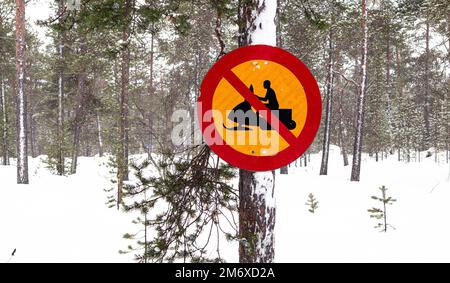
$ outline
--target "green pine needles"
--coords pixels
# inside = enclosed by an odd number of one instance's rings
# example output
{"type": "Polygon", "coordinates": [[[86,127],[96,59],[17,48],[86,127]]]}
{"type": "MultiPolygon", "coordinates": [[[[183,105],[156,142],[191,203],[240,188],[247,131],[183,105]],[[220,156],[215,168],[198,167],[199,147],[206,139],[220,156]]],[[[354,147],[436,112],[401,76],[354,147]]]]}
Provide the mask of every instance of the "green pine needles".
{"type": "Polygon", "coordinates": [[[156,158],[151,157],[139,165],[131,164],[136,180],[135,184],[125,186],[124,210],[130,212],[136,212],[140,215],[133,223],[138,225],[137,232],[123,236],[135,242],[125,251],[119,251],[123,253],[135,253],[137,262],[222,262],[219,248],[221,239],[232,239],[233,235],[237,235],[238,227],[233,215],[237,208],[237,191],[229,184],[231,179],[235,177],[235,170],[230,166],[222,163],[212,156],[208,147],[204,146],[195,149],[190,153],[191,159],[168,153],[156,158]]]}
{"type": "Polygon", "coordinates": [[[308,199],[306,203],[304,204],[308,207],[308,211],[313,214],[315,213],[315,212],[319,207],[319,202],[311,192],[308,196],[308,199]]]}
{"type": "Polygon", "coordinates": [[[387,196],[387,189],[384,185],[378,189],[381,191],[381,197],[373,196],[371,198],[382,203],[382,208],[378,208],[374,207],[368,210],[369,213],[371,218],[374,218],[381,222],[377,223],[377,225],[373,228],[380,229],[381,229],[381,232],[387,232],[387,230],[388,226],[394,229],[395,231],[395,228],[387,222],[387,207],[397,201],[397,200],[389,196],[387,196]]]}

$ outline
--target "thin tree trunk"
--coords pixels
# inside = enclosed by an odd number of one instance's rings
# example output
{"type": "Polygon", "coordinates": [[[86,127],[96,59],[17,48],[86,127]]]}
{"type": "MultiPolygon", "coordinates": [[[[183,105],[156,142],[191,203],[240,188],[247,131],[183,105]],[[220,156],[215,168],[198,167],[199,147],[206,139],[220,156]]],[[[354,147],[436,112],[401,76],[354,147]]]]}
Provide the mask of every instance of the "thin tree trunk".
{"type": "Polygon", "coordinates": [[[343,159],[344,166],[348,166],[348,156],[345,147],[344,141],[342,136],[342,132],[340,129],[338,134],[339,136],[339,144],[341,151],[341,152],[343,159]]]}
{"type": "MultiPolygon", "coordinates": [[[[32,97],[35,90],[35,83],[33,83],[33,86],[32,91],[30,94],[28,102],[28,118],[29,124],[28,122],[29,128],[28,130],[29,134],[29,147],[31,152],[31,156],[34,158],[36,157],[35,152],[35,144],[34,131],[35,125],[34,127],[33,110],[34,112],[32,105],[32,97]]],[[[30,81],[32,81],[31,78],[30,81]]]]}
{"type": "MultiPolygon", "coordinates": [[[[77,91],[78,99],[77,108],[75,109],[74,128],[73,138],[72,151],[71,174],[76,174],[79,153],[80,143],[80,137],[83,123],[85,118],[86,109],[86,96],[87,98],[86,89],[86,70],[83,64],[78,74],[77,91]]],[[[86,47],[83,43],[80,48],[80,56],[84,56],[86,52],[86,47]]]]}
{"type": "Polygon", "coordinates": [[[361,69],[360,84],[358,100],[357,105],[357,119],[353,153],[353,157],[351,177],[351,181],[360,181],[361,162],[362,150],[363,138],[364,116],[365,95],[366,89],[367,65],[368,41],[368,29],[367,22],[368,16],[366,4],[366,0],[362,0],[362,27],[363,33],[362,50],[361,69]]]}
{"type": "MultiPolygon", "coordinates": [[[[149,79],[150,81],[149,88],[149,92],[150,96],[153,96],[154,92],[155,92],[153,75],[154,71],[154,36],[155,32],[154,30],[154,26],[152,26],[151,38],[150,53],[150,63],[149,61],[150,69],[149,79]]],[[[150,156],[153,150],[153,111],[149,111],[147,119],[148,121],[148,143],[146,146],[147,154],[150,156]]]]}
{"type": "MultiPolygon", "coordinates": [[[[387,108],[388,128],[389,140],[389,144],[393,139],[393,135],[392,128],[393,130],[392,108],[392,98],[391,77],[391,71],[390,73],[392,57],[391,54],[391,46],[390,31],[389,26],[388,24],[387,31],[387,37],[386,58],[386,88],[387,108]]],[[[389,151],[391,151],[391,145],[390,143],[389,146],[389,151]]]]}
{"type": "MultiPolygon", "coordinates": [[[[397,44],[395,45],[396,63],[395,61],[396,72],[396,87],[398,98],[399,103],[402,101],[403,97],[403,90],[402,75],[401,70],[402,72],[401,63],[401,56],[399,48],[397,44]]],[[[395,145],[397,148],[398,155],[397,155],[399,163],[401,160],[401,145],[402,141],[398,133],[396,133],[395,143],[397,143],[395,145]]],[[[397,131],[398,131],[399,126],[397,122],[397,124],[397,131]]]]}
{"type": "MultiPolygon", "coordinates": [[[[275,171],[263,172],[252,172],[244,170],[240,170],[239,175],[239,233],[241,240],[239,246],[239,259],[241,263],[253,263],[257,262],[262,263],[273,262],[274,258],[274,241],[275,211],[276,213],[274,192],[275,186],[275,171]]],[[[269,33],[269,31],[275,31],[276,4],[267,0],[252,0],[250,1],[239,1],[239,28],[240,32],[239,45],[244,46],[250,44],[257,44],[276,45],[276,32],[269,33]]]]}
{"type": "Polygon", "coordinates": [[[431,135],[430,112],[430,89],[429,68],[429,64],[430,48],[429,44],[430,40],[430,26],[429,13],[427,8],[426,17],[426,29],[425,40],[426,45],[425,64],[425,83],[424,106],[424,113],[423,111],[424,119],[425,130],[424,137],[424,150],[429,148],[431,145],[431,135]]]}
{"type": "Polygon", "coordinates": [[[342,105],[342,100],[344,93],[344,88],[343,88],[339,97],[339,103],[338,107],[339,111],[339,122],[338,126],[339,140],[341,151],[342,153],[344,166],[348,166],[349,165],[348,156],[345,143],[344,141],[346,140],[347,132],[346,127],[344,121],[344,117],[342,105]]]}
{"type": "Polygon", "coordinates": [[[91,144],[87,138],[85,133],[84,139],[82,140],[84,140],[85,150],[85,156],[87,157],[91,157],[91,144]]]}
{"type": "Polygon", "coordinates": [[[122,201],[123,189],[124,181],[128,180],[128,163],[129,123],[128,118],[129,106],[128,102],[129,98],[129,75],[130,53],[129,45],[131,16],[132,0],[125,0],[125,12],[124,16],[125,20],[124,30],[122,32],[122,40],[123,48],[122,52],[121,81],[120,108],[119,138],[119,149],[117,154],[118,174],[118,184],[117,207],[119,210],[119,206],[122,201]]]}
{"type": "MultiPolygon", "coordinates": [[[[65,44],[64,40],[65,36],[63,31],[59,31],[58,38],[58,51],[59,55],[58,78],[58,107],[57,130],[57,164],[56,166],[57,170],[57,174],[61,176],[65,174],[65,164],[63,146],[64,148],[64,44],[65,44]]],[[[64,0],[59,1],[58,12],[61,15],[64,10],[64,0]]],[[[60,18],[59,22],[62,26],[63,19],[62,15],[60,18]]]]}
{"type": "Polygon", "coordinates": [[[16,110],[17,120],[16,122],[17,126],[17,184],[29,184],[28,171],[28,157],[27,134],[27,97],[25,93],[25,83],[26,79],[25,74],[25,44],[26,46],[25,37],[25,4],[24,0],[16,0],[16,80],[17,102],[16,110]]]}
{"type": "MultiPolygon", "coordinates": [[[[447,108],[446,115],[446,157],[447,163],[450,163],[450,152],[449,145],[450,147],[449,141],[450,143],[450,118],[449,120],[450,113],[450,109],[448,100],[450,99],[450,92],[449,88],[447,88],[447,92],[445,98],[445,104],[447,108]]],[[[450,63],[450,13],[449,13],[446,20],[447,26],[448,53],[447,55],[449,63],[450,63]]],[[[449,170],[449,174],[447,182],[448,181],[450,181],[450,172],[449,170]]]]}
{"type": "Polygon", "coordinates": [[[2,164],[6,166],[10,164],[9,161],[9,152],[8,141],[9,137],[8,132],[8,122],[7,107],[5,88],[5,84],[2,76],[0,79],[1,86],[0,101],[0,108],[2,112],[2,118],[1,116],[2,122],[2,164]]]}
{"type": "Polygon", "coordinates": [[[403,84],[402,79],[403,77],[401,65],[401,56],[400,51],[398,46],[396,44],[396,72],[397,84],[397,88],[398,94],[400,98],[403,96],[403,84]]]}
{"type": "Polygon", "coordinates": [[[333,28],[330,26],[328,42],[329,40],[328,54],[329,58],[326,85],[326,103],[325,124],[323,145],[322,152],[322,159],[320,171],[320,175],[327,175],[330,143],[330,135],[331,127],[333,96],[333,87],[334,77],[333,70],[334,66],[333,51],[333,28]]]}
{"type": "Polygon", "coordinates": [[[99,157],[103,157],[104,152],[103,151],[103,147],[102,130],[101,119],[100,115],[97,110],[96,116],[97,132],[98,147],[99,157]]]}

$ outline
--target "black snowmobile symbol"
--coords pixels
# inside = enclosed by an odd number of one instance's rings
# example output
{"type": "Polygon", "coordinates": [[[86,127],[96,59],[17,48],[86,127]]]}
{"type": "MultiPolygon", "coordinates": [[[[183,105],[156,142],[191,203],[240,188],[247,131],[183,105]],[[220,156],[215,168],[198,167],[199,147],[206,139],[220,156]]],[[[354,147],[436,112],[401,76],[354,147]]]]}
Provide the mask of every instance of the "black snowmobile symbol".
{"type": "MultiPolygon", "coordinates": [[[[263,130],[271,130],[271,125],[256,112],[252,110],[250,103],[245,100],[245,101],[234,107],[228,115],[228,119],[239,125],[232,127],[227,127],[223,125],[224,129],[236,131],[241,130],[247,131],[252,129],[248,126],[259,126],[263,130]]],[[[279,109],[279,105],[275,91],[271,87],[271,83],[269,80],[265,80],[263,84],[264,88],[267,90],[265,97],[256,96],[263,102],[267,102],[263,104],[276,115],[280,121],[282,123],[290,130],[296,129],[296,122],[292,118],[292,109],[279,109]]],[[[253,84],[250,87],[251,92],[254,93],[253,84]]]]}

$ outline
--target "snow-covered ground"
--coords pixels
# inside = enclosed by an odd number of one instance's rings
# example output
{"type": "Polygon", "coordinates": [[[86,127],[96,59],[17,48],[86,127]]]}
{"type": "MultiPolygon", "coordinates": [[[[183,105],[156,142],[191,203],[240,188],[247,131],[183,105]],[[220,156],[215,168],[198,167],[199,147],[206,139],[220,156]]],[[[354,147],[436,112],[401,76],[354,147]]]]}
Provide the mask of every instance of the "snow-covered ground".
{"type": "MultiPolygon", "coordinates": [[[[433,157],[424,159],[421,163],[405,163],[396,161],[396,156],[392,156],[387,160],[377,162],[365,155],[362,170],[361,183],[349,182],[350,167],[343,167],[338,147],[331,148],[329,176],[319,176],[320,154],[311,154],[311,161],[307,168],[291,166],[289,175],[276,175],[277,220],[276,227],[276,262],[291,262],[404,261],[439,261],[450,262],[450,220],[450,184],[448,180],[449,165],[441,157],[441,163],[436,163],[433,157]],[[376,220],[370,218],[367,209],[379,205],[369,197],[379,194],[380,185],[386,185],[389,195],[397,199],[396,203],[388,208],[388,222],[397,229],[391,229],[385,234],[374,228],[376,220]],[[309,193],[313,193],[319,202],[319,207],[315,214],[309,213],[305,204],[309,193]]],[[[120,255],[117,250],[125,249],[130,242],[122,238],[124,233],[133,231],[137,228],[131,223],[131,216],[105,206],[107,193],[103,190],[110,187],[105,159],[95,158],[80,158],[79,172],[75,176],[61,177],[50,174],[37,157],[31,160],[30,169],[31,185],[15,185],[16,171],[14,166],[0,166],[0,262],[115,262],[131,261],[134,255],[120,255]],[[15,256],[10,260],[11,251],[17,249],[15,256]]],[[[236,243],[226,245],[221,243],[227,261],[235,262],[238,258],[236,243]]]]}

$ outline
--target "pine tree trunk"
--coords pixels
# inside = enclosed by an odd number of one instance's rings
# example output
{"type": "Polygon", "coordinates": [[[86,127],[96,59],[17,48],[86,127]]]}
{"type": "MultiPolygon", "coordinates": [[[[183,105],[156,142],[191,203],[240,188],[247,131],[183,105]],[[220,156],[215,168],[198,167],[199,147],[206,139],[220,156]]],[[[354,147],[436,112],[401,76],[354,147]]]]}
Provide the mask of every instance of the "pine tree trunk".
{"type": "Polygon", "coordinates": [[[348,155],[346,150],[345,147],[344,141],[342,137],[342,133],[340,131],[339,136],[339,143],[343,160],[344,167],[349,165],[348,159],[348,155]]]}
{"type": "Polygon", "coordinates": [[[239,247],[239,255],[241,263],[264,263],[273,262],[274,256],[274,237],[275,215],[274,191],[275,187],[275,175],[274,171],[268,172],[260,172],[256,173],[244,170],[240,170],[239,179],[239,192],[240,196],[239,209],[239,228],[241,241],[239,247]]]}
{"type": "Polygon", "coordinates": [[[339,112],[339,122],[338,126],[339,140],[341,151],[343,158],[344,167],[349,165],[348,156],[345,143],[347,130],[344,121],[344,117],[342,105],[342,98],[344,94],[344,89],[342,89],[339,98],[339,106],[338,104],[339,112]]]}
{"type": "Polygon", "coordinates": [[[124,181],[128,180],[128,166],[129,122],[128,116],[129,108],[129,75],[130,53],[129,46],[131,18],[132,0],[125,0],[125,12],[124,16],[125,20],[124,29],[122,32],[122,49],[121,83],[120,106],[119,140],[119,149],[117,154],[118,176],[118,185],[117,206],[119,209],[119,205],[122,201],[122,198],[124,181]]]}
{"type": "Polygon", "coordinates": [[[401,65],[401,56],[399,47],[396,44],[396,71],[397,85],[397,89],[399,97],[402,97],[403,95],[403,86],[402,79],[403,77],[401,65]]]}
{"type": "Polygon", "coordinates": [[[6,166],[7,165],[9,165],[9,158],[8,137],[9,139],[8,130],[8,117],[7,112],[6,101],[5,84],[2,76],[0,79],[1,86],[0,91],[1,91],[0,96],[0,109],[2,113],[1,120],[2,118],[2,164],[6,166]]]}
{"type": "MultiPolygon", "coordinates": [[[[83,64],[79,72],[77,80],[77,93],[78,97],[77,108],[75,109],[74,128],[72,150],[72,159],[70,173],[72,174],[76,174],[77,168],[77,163],[79,154],[80,142],[80,137],[83,123],[85,118],[86,110],[86,100],[87,96],[86,89],[86,69],[83,64]]],[[[80,56],[83,57],[86,53],[86,47],[83,43],[80,47],[80,56]]]]}
{"type": "MultiPolygon", "coordinates": [[[[59,62],[58,71],[58,107],[57,130],[57,164],[56,166],[57,170],[57,174],[61,176],[65,174],[65,164],[63,146],[64,148],[64,44],[65,44],[64,40],[65,36],[63,31],[59,31],[58,38],[59,36],[58,43],[59,62]]],[[[64,10],[64,0],[60,0],[58,8],[58,13],[62,14],[64,10]]],[[[61,25],[62,23],[63,19],[62,15],[59,20],[61,25]]]]}
{"type": "Polygon", "coordinates": [[[25,83],[26,79],[25,74],[25,48],[26,44],[25,40],[25,4],[24,0],[16,0],[16,82],[17,100],[16,113],[17,119],[16,123],[17,127],[17,184],[29,184],[28,171],[28,156],[27,133],[27,96],[25,93],[25,83]]]}
{"type": "MultiPolygon", "coordinates": [[[[150,80],[149,87],[149,96],[153,96],[154,92],[155,92],[153,75],[154,71],[154,37],[155,35],[154,26],[152,26],[151,38],[150,53],[150,61],[149,63],[150,67],[149,82],[150,80]]],[[[153,150],[153,111],[149,111],[147,119],[148,121],[148,143],[146,147],[147,151],[147,154],[150,156],[153,150]]]]}
{"type": "MultiPolygon", "coordinates": [[[[32,91],[29,96],[28,103],[28,111],[27,109],[28,115],[28,123],[29,143],[29,147],[31,154],[31,155],[34,159],[36,157],[35,152],[35,139],[34,130],[35,126],[34,124],[33,113],[32,100],[33,94],[35,90],[35,83],[33,83],[33,86],[32,91]]],[[[30,77],[30,81],[32,81],[31,79],[30,77]]]]}
{"type": "MultiPolygon", "coordinates": [[[[244,170],[240,170],[239,175],[239,233],[241,240],[239,246],[239,259],[241,263],[262,263],[273,262],[274,258],[274,247],[275,207],[274,188],[275,190],[275,172],[252,172],[244,170]]],[[[271,3],[267,0],[258,0],[242,1],[239,1],[239,28],[240,32],[239,41],[239,46],[244,46],[250,44],[259,44],[276,45],[276,31],[272,34],[267,33],[256,35],[262,31],[275,30],[276,3],[271,3]],[[272,25],[271,27],[265,24],[272,25]]]]}
{"type": "MultiPolygon", "coordinates": [[[[392,97],[391,76],[391,71],[390,73],[392,59],[391,58],[391,46],[390,31],[388,23],[387,25],[387,37],[386,58],[386,86],[387,110],[388,126],[389,142],[391,142],[393,138],[393,134],[392,131],[393,127],[392,110],[392,97]]],[[[389,145],[389,149],[391,152],[391,145],[389,145]]]]}
{"type": "Polygon", "coordinates": [[[429,12],[427,7],[426,16],[426,25],[425,42],[426,46],[425,63],[425,82],[424,105],[424,113],[423,111],[424,119],[425,130],[424,137],[424,150],[428,149],[431,145],[431,135],[430,112],[430,81],[429,74],[430,40],[430,27],[429,12]]]}
{"type": "Polygon", "coordinates": [[[281,0],[277,0],[276,17],[276,21],[275,19],[276,25],[276,45],[281,48],[283,48],[282,28],[281,17],[281,11],[282,7],[281,6],[281,0]]]}
{"type": "Polygon", "coordinates": [[[98,149],[99,157],[103,157],[104,154],[103,147],[102,130],[101,119],[100,115],[97,110],[96,116],[97,132],[98,149]]]}
{"type": "Polygon", "coordinates": [[[330,27],[329,34],[329,39],[328,54],[329,58],[327,75],[326,86],[326,105],[325,122],[324,137],[322,151],[322,159],[320,171],[320,175],[327,175],[330,143],[330,139],[331,123],[332,115],[333,93],[333,85],[334,77],[333,70],[334,66],[333,51],[333,29],[334,28],[330,27]]]}
{"type": "Polygon", "coordinates": [[[425,128],[424,139],[424,145],[423,149],[429,149],[431,145],[431,134],[430,111],[430,79],[429,74],[430,48],[429,44],[430,40],[430,25],[429,12],[427,8],[426,15],[426,28],[425,39],[426,43],[425,66],[425,83],[424,106],[424,113],[423,111],[425,128]]]}
{"type": "Polygon", "coordinates": [[[366,4],[366,0],[362,0],[362,25],[363,35],[362,48],[361,69],[359,93],[357,104],[357,118],[355,136],[353,154],[352,168],[351,175],[351,181],[359,181],[360,179],[361,164],[362,150],[363,138],[364,116],[365,94],[366,90],[367,64],[368,42],[368,28],[367,24],[368,16],[366,4]]]}

